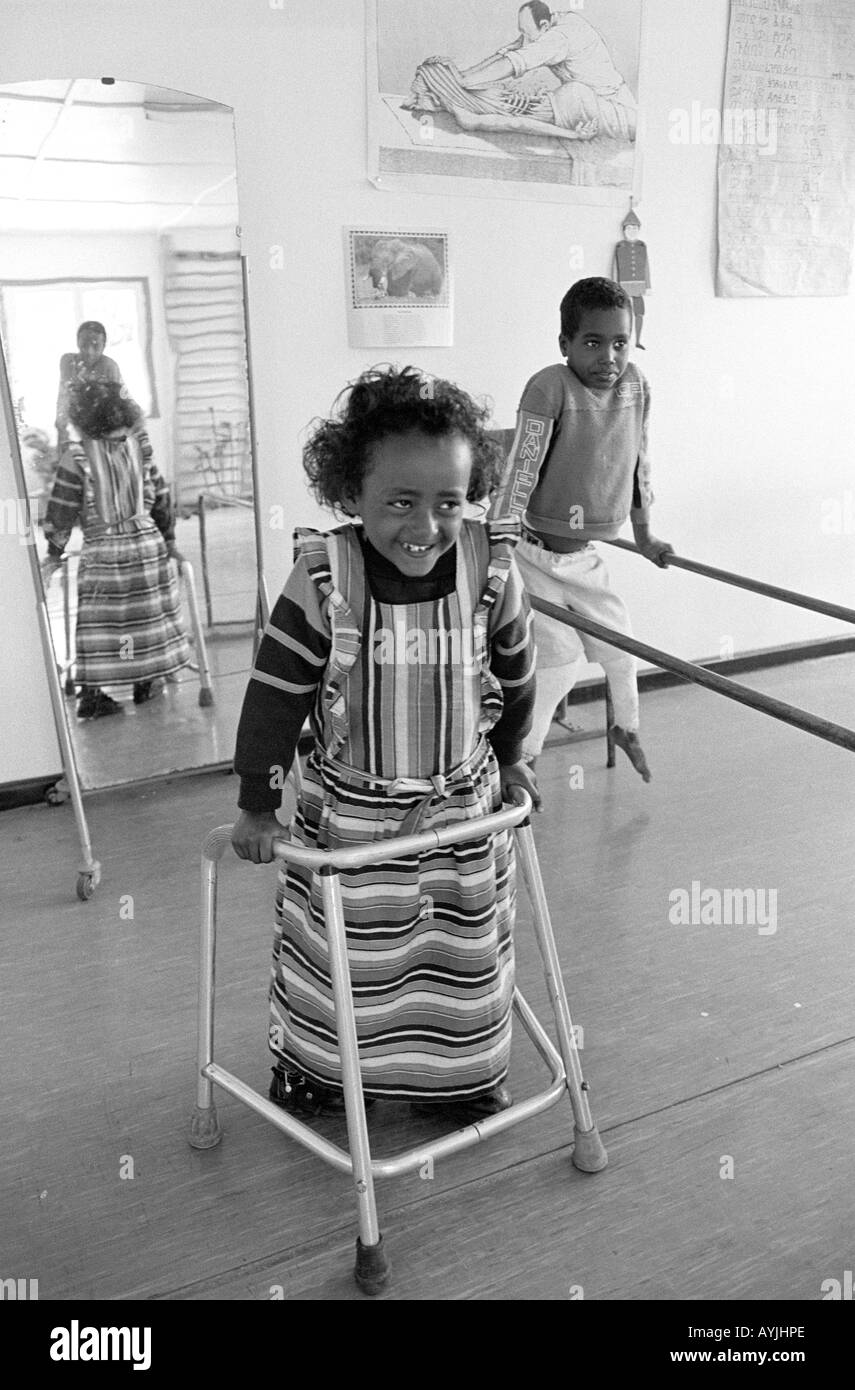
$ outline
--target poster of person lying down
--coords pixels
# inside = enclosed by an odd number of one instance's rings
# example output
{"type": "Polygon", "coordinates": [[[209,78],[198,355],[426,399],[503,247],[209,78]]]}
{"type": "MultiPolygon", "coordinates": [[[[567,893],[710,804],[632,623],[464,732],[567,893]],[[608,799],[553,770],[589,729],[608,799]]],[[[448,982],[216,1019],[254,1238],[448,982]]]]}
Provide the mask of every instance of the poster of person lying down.
{"type": "Polygon", "coordinates": [[[623,205],[629,191],[638,192],[635,177],[642,0],[559,0],[560,7],[534,0],[420,0],[367,0],[368,174],[375,186],[436,192],[480,192],[514,197],[623,205]]]}

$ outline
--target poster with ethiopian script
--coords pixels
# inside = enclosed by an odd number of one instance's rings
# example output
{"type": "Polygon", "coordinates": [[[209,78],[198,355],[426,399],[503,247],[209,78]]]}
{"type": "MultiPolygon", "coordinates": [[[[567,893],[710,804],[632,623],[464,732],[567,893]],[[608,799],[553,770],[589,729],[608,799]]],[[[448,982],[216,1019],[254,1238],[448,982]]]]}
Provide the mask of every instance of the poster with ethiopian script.
{"type": "Polygon", "coordinates": [[[536,0],[520,6],[517,0],[366,0],[369,178],[379,188],[438,193],[460,193],[626,206],[628,194],[638,196],[637,147],[642,0],[564,0],[561,9],[536,0]]]}

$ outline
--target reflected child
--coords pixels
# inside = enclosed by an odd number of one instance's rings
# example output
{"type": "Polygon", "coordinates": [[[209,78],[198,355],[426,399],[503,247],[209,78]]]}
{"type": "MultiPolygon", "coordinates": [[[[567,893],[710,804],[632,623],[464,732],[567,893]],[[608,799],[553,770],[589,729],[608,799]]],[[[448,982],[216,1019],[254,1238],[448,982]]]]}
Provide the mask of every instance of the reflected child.
{"type": "Polygon", "coordinates": [[[70,442],[57,470],[44,525],[49,550],[42,567],[45,583],[59,566],[75,523],[82,527],[84,538],[77,579],[78,606],[75,647],[75,678],[81,688],[77,717],[90,720],[122,712],[123,706],[104,692],[103,685],[132,685],[134,704],[143,704],[162,688],[158,681],[189,663],[189,647],[180,623],[178,586],[168,560],[182,561],[175,547],[173,510],[169,491],[156,466],[140,409],[118,382],[78,381],[69,390],[70,442]]]}

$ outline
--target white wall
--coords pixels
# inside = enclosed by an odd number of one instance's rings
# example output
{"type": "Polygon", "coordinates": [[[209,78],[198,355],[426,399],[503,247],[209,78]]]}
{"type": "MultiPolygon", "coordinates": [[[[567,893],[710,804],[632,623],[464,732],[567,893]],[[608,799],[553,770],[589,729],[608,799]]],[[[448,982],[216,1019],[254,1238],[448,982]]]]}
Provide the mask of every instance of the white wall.
{"type": "MultiPolygon", "coordinates": [[[[250,308],[263,511],[283,505],[292,524],[319,524],[323,519],[302,485],[300,435],[310,418],[326,411],[342,385],[383,352],[347,348],[340,228],[360,223],[447,227],[453,239],[456,298],[455,347],[419,351],[417,362],[495,400],[497,424],[510,425],[522,385],[531,371],[556,359],[557,303],[578,274],[609,274],[620,221],[610,209],[492,198],[403,195],[377,191],[366,180],[363,0],[338,0],[327,6],[260,0],[140,0],[124,7],[107,0],[42,0],[36,27],[29,0],[5,0],[0,80],[103,75],[183,89],[235,108],[240,216],[250,269],[250,308]],[[285,269],[271,269],[271,247],[285,247],[285,269]],[[583,247],[583,271],[570,262],[569,247],[583,247]]],[[[668,112],[677,107],[718,107],[722,96],[728,0],[647,0],[642,95],[646,129],[639,206],[653,275],[641,360],[653,388],[655,529],[685,554],[843,603],[850,601],[855,533],[823,534],[823,506],[830,498],[853,507],[852,446],[855,433],[850,299],[717,300],[714,296],[716,149],[670,143],[668,112]]],[[[840,624],[676,572],[664,575],[637,558],[610,552],[613,573],[631,605],[638,635],[690,659],[716,656],[729,638],[737,652],[850,631],[840,624]]],[[[268,529],[265,557],[269,584],[275,589],[290,565],[290,534],[268,529]]],[[[508,38],[513,36],[517,0],[508,0],[508,38]]]]}

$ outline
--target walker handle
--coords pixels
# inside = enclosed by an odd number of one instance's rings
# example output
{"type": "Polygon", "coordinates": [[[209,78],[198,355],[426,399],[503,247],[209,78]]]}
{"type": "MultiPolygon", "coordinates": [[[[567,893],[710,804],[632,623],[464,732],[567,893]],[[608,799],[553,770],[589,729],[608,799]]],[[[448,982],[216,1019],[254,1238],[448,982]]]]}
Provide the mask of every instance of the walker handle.
{"type": "MultiPolygon", "coordinates": [[[[532,808],[532,799],[524,788],[513,788],[513,804],[487,816],[470,822],[451,825],[365,846],[355,846],[333,851],[311,849],[282,838],[274,840],[272,846],[275,858],[315,870],[351,869],[457,843],[461,843],[518,826],[529,816],[532,808]]],[[[222,825],[211,831],[203,842],[202,855],[207,860],[219,860],[231,842],[232,825],[222,825]]]]}
{"type": "Polygon", "coordinates": [[[451,825],[361,847],[357,846],[331,851],[312,850],[285,840],[275,840],[272,847],[275,857],[316,870],[327,869],[352,869],[453,844],[457,844],[515,827],[528,817],[532,808],[531,796],[520,786],[515,804],[487,816],[467,823],[451,825]]]}

